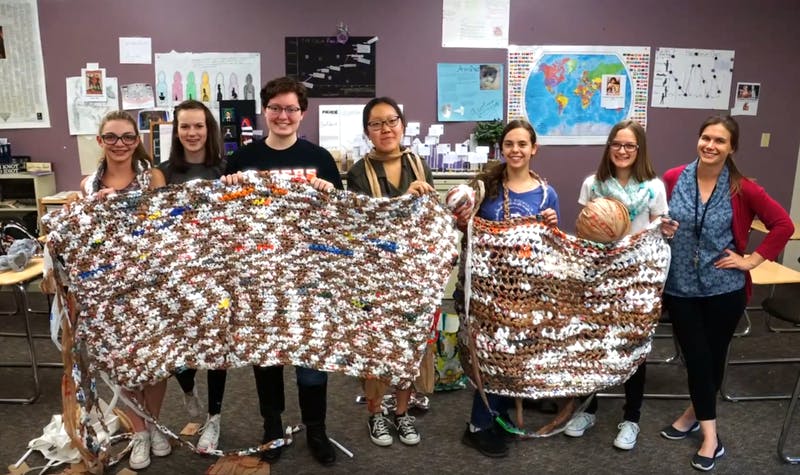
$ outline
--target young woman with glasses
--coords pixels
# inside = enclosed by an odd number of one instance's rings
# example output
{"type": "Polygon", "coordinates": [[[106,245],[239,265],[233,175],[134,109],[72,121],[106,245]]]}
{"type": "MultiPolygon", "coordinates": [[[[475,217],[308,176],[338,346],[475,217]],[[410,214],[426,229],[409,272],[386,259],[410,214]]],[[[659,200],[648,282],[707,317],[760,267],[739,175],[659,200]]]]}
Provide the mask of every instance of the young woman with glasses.
{"type": "MultiPolygon", "coordinates": [[[[370,100],[363,109],[362,118],[363,130],[374,146],[369,153],[349,170],[347,176],[348,190],[373,197],[397,197],[407,193],[418,196],[434,191],[432,173],[426,163],[410,150],[401,146],[406,124],[404,115],[396,101],[388,97],[380,97],[370,100]]],[[[407,414],[412,388],[396,389],[396,408],[393,421],[383,414],[381,405],[384,394],[388,388],[386,384],[374,379],[363,380],[369,414],[368,429],[372,442],[379,446],[390,446],[393,442],[390,426],[395,426],[401,443],[414,446],[420,442],[420,435],[415,425],[415,418],[407,414]]],[[[429,348],[422,362],[421,375],[430,375],[433,371],[433,361],[429,348]]],[[[416,387],[421,392],[432,388],[416,387]]]]}
{"type": "MultiPolygon", "coordinates": [[[[105,116],[101,122],[97,141],[104,152],[97,171],[82,180],[81,189],[85,196],[95,196],[103,198],[111,194],[143,189],[154,189],[166,185],[162,171],[150,167],[150,160],[142,145],[136,121],[124,111],[112,111],[105,116]]],[[[154,426],[149,424],[136,412],[126,406],[123,410],[131,421],[134,433],[129,463],[132,469],[139,470],[149,466],[151,453],[156,456],[165,456],[171,453],[171,446],[166,437],[154,426]]],[[[159,416],[167,386],[166,379],[138,390],[123,390],[129,399],[134,399],[144,406],[154,418],[159,416]]]]}
{"type": "MultiPolygon", "coordinates": [[[[645,132],[641,125],[631,120],[625,120],[614,125],[609,134],[603,156],[595,174],[586,178],[581,188],[578,202],[584,206],[591,200],[602,197],[615,199],[626,205],[631,221],[630,234],[642,231],[651,221],[669,212],[664,184],[658,179],[648,155],[645,132]]],[[[643,361],[635,372],[625,383],[625,404],[623,408],[623,421],[618,425],[619,433],[612,444],[619,449],[630,450],[635,446],[639,432],[640,413],[644,392],[646,365],[643,361]]],[[[565,435],[572,437],[582,437],[585,431],[596,424],[597,398],[593,397],[586,411],[577,413],[565,428],[565,435]]],[[[661,230],[668,236],[674,234],[673,224],[667,219],[661,230]]]]}

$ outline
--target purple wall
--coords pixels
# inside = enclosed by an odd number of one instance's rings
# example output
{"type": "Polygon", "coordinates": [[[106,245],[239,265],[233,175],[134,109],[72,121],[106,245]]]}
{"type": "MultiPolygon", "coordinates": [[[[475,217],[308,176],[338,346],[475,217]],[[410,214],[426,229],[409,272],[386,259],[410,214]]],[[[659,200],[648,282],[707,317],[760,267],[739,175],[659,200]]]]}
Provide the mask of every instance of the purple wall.
{"type": "MultiPolygon", "coordinates": [[[[391,95],[404,105],[408,117],[428,125],[436,120],[436,62],[506,62],[504,49],[441,49],[441,1],[418,0],[390,3],[367,3],[356,0],[317,1],[173,0],[39,0],[40,25],[52,129],[0,130],[13,143],[15,153],[32,155],[35,160],[54,162],[59,189],[76,189],[80,179],[76,141],[68,134],[64,77],[77,75],[85,63],[99,61],[110,76],[119,78],[120,83],[154,82],[153,65],[119,65],[118,38],[122,36],[151,36],[154,52],[261,52],[262,81],[284,74],[284,36],[333,36],[340,21],[346,22],[353,36],[378,35],[377,94],[391,95]]],[[[606,1],[575,0],[548,1],[511,0],[510,43],[522,45],[608,45],[661,47],[688,47],[736,50],[734,80],[762,83],[758,117],[739,117],[742,133],[737,162],[745,174],[755,177],[787,210],[790,204],[800,135],[794,113],[800,109],[800,64],[797,57],[800,35],[800,2],[780,0],[740,0],[606,1]],[[758,148],[761,132],[772,133],[770,148],[758,148]]],[[[560,193],[563,228],[571,229],[578,210],[576,201],[581,180],[595,169],[603,149],[599,146],[542,146],[533,167],[553,185],[560,193]]],[[[713,111],[680,109],[649,109],[648,132],[650,152],[658,172],[693,159],[698,125],[713,111]]],[[[300,132],[315,141],[317,137],[317,104],[325,103],[365,102],[361,100],[313,100],[300,132]]],[[[474,124],[446,124],[445,142],[464,141],[474,124]]]]}

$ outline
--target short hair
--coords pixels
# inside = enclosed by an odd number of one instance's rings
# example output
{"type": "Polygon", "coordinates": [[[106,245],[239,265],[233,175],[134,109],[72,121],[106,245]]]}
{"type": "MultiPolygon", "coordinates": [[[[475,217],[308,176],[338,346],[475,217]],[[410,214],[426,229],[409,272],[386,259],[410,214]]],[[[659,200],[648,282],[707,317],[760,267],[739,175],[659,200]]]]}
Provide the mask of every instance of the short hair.
{"type": "Polygon", "coordinates": [[[406,119],[401,109],[396,101],[389,97],[376,97],[369,101],[364,107],[362,114],[362,122],[364,133],[368,135],[367,123],[368,124],[371,111],[374,107],[380,104],[387,104],[393,108],[403,124],[404,130],[407,125],[406,119]]]}
{"type": "Polygon", "coordinates": [[[262,108],[266,108],[272,98],[278,95],[289,93],[295,93],[298,99],[300,109],[304,112],[308,109],[308,90],[303,84],[292,78],[288,77],[279,77],[266,83],[260,92],[262,108]]]}

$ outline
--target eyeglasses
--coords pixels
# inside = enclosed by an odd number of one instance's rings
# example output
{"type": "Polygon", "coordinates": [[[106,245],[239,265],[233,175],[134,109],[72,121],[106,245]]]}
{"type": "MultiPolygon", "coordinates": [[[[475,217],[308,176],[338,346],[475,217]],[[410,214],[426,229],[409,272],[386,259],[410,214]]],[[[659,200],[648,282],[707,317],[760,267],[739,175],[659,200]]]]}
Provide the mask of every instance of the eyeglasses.
{"type": "Polygon", "coordinates": [[[292,115],[297,113],[301,111],[301,108],[296,106],[291,106],[283,107],[276,105],[267,105],[266,108],[269,113],[273,115],[280,115],[282,111],[288,115],[292,115]]]}
{"type": "Polygon", "coordinates": [[[639,149],[639,144],[630,143],[610,142],[608,144],[610,149],[616,151],[620,151],[623,147],[626,152],[633,152],[639,149]]]}
{"type": "Polygon", "coordinates": [[[108,133],[101,135],[102,142],[107,145],[115,145],[120,139],[124,145],[132,145],[137,142],[138,137],[136,134],[128,133],[119,136],[113,133],[108,133]]]}
{"type": "Polygon", "coordinates": [[[382,129],[384,124],[391,128],[396,127],[401,121],[400,116],[394,116],[383,120],[379,120],[367,122],[367,129],[374,131],[378,131],[382,129]]]}

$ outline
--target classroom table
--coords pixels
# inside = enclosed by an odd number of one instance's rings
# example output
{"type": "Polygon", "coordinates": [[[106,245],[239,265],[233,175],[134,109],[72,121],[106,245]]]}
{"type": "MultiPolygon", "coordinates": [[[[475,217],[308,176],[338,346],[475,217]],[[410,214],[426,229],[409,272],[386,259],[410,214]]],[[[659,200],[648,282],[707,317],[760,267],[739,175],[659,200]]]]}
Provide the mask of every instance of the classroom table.
{"type": "Polygon", "coordinates": [[[9,398],[0,398],[0,403],[30,404],[36,401],[40,395],[41,391],[38,370],[39,366],[45,366],[37,361],[30,321],[30,316],[33,312],[30,308],[28,294],[28,285],[43,274],[43,260],[40,256],[30,260],[25,269],[21,271],[8,270],[0,272],[0,286],[12,286],[17,310],[11,317],[21,312],[25,320],[25,332],[0,332],[1,337],[21,337],[27,339],[29,358],[30,362],[14,362],[8,361],[0,362],[0,367],[32,367],[33,385],[33,391],[29,397],[9,398]]]}

